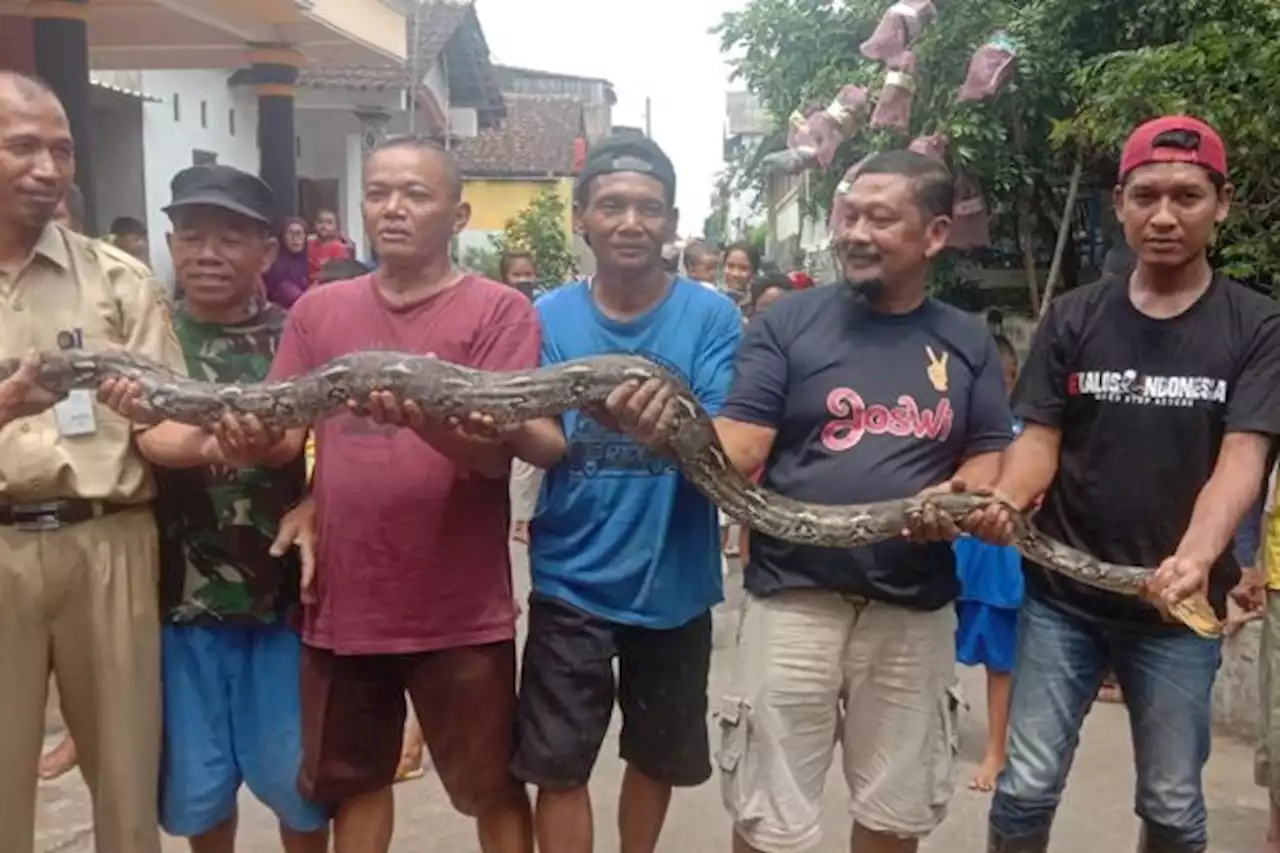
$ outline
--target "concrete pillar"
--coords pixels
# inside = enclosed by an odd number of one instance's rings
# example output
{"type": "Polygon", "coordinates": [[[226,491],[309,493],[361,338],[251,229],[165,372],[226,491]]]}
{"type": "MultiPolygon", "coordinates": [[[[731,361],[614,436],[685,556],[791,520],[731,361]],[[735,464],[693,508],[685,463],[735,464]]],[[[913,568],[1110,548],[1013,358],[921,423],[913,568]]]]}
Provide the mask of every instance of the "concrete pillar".
{"type": "Polygon", "coordinates": [[[368,259],[374,259],[374,253],[364,231],[362,210],[364,165],[371,153],[386,136],[386,129],[391,116],[386,110],[375,108],[356,109],[355,114],[360,124],[359,143],[358,148],[349,147],[347,159],[347,195],[349,206],[345,219],[350,237],[361,249],[362,255],[368,259]]]}
{"type": "Polygon", "coordinates": [[[84,194],[86,205],[86,230],[92,234],[99,233],[93,162],[94,141],[91,124],[88,36],[89,5],[87,0],[32,0],[27,9],[31,24],[36,74],[48,83],[60,99],[67,114],[76,146],[76,181],[84,194]]]}
{"type": "Polygon", "coordinates": [[[260,152],[260,176],[275,192],[277,203],[277,217],[282,218],[296,216],[298,211],[297,140],[295,113],[295,97],[298,72],[305,59],[298,52],[282,45],[259,45],[252,48],[249,55],[258,102],[258,140],[260,152]]]}
{"type": "Polygon", "coordinates": [[[363,189],[363,135],[359,133],[351,133],[346,136],[345,157],[345,170],[341,184],[343,194],[341,216],[346,234],[355,246],[361,260],[366,260],[371,257],[371,252],[365,232],[362,211],[363,189]]]}

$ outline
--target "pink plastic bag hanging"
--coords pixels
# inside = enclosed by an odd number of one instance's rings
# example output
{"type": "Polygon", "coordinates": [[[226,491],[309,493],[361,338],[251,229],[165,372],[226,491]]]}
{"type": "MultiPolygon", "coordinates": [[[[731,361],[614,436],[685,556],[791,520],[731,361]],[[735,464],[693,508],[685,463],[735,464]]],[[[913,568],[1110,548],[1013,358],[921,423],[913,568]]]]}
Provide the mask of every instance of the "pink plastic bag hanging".
{"type": "Polygon", "coordinates": [[[842,87],[837,96],[826,109],[809,117],[808,129],[815,146],[815,156],[820,168],[829,168],[834,161],[839,146],[857,131],[865,119],[869,98],[867,90],[862,86],[847,85],[842,87]]]}
{"type": "Polygon", "coordinates": [[[873,34],[860,45],[860,51],[866,57],[874,61],[887,62],[907,49],[919,36],[922,31],[936,16],[936,8],[931,0],[903,0],[895,3],[884,12],[873,34]]]}
{"type": "Polygon", "coordinates": [[[990,230],[990,212],[985,198],[979,186],[961,171],[957,177],[955,184],[955,201],[953,205],[952,224],[948,246],[962,250],[987,247],[991,245],[990,230]]]}
{"type": "Polygon", "coordinates": [[[817,102],[809,102],[792,112],[789,118],[787,144],[785,149],[765,155],[761,160],[761,166],[768,172],[780,172],[788,174],[797,174],[818,165],[816,155],[816,140],[810,128],[809,119],[823,109],[817,102]]]}
{"type": "Polygon", "coordinates": [[[971,59],[965,80],[958,94],[958,101],[980,101],[994,96],[1005,86],[1014,73],[1017,51],[1016,43],[1004,32],[999,30],[983,45],[976,50],[971,59]]]}
{"type": "Polygon", "coordinates": [[[921,135],[908,144],[908,150],[937,160],[945,164],[949,147],[949,138],[944,134],[921,135]]]}
{"type": "Polygon", "coordinates": [[[915,78],[909,74],[901,71],[889,71],[886,75],[885,82],[875,109],[871,117],[870,126],[880,128],[889,128],[905,131],[910,127],[912,105],[916,89],[915,78]]]}

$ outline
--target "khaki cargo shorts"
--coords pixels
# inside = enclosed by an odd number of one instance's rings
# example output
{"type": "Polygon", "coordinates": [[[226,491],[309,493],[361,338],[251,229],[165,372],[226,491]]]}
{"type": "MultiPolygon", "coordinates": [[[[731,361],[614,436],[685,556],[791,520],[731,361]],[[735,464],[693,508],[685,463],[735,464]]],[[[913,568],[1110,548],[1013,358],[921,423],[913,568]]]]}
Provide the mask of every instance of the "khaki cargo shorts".
{"type": "Polygon", "coordinates": [[[1260,742],[1255,754],[1255,780],[1258,785],[1269,789],[1272,802],[1280,804],[1280,591],[1268,590],[1260,654],[1260,673],[1259,696],[1261,708],[1260,742]]]}
{"type": "Polygon", "coordinates": [[[820,841],[821,802],[836,745],[841,746],[853,820],[868,830],[901,837],[924,838],[943,821],[955,784],[955,610],[950,607],[927,613],[825,591],[792,591],[765,598],[747,597],[739,631],[732,687],[719,712],[721,742],[718,757],[724,801],[740,838],[764,853],[790,853],[810,849],[820,841]]]}

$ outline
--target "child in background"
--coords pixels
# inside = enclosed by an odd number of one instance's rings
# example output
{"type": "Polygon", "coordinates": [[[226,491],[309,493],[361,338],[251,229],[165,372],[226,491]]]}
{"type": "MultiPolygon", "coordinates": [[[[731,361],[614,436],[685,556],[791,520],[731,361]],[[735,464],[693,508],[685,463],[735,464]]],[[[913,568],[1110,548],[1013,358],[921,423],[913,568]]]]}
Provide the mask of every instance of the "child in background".
{"type": "Polygon", "coordinates": [[[684,249],[683,260],[686,275],[691,279],[712,290],[719,290],[717,282],[721,260],[720,252],[707,243],[699,240],[695,240],[688,243],[684,249]]]}
{"type": "MultiPolygon", "coordinates": [[[[1017,617],[1024,595],[1024,582],[1020,554],[1011,546],[994,546],[964,535],[954,543],[957,572],[961,590],[958,601],[957,653],[959,662],[967,666],[983,666],[987,669],[988,699],[988,738],[984,757],[969,786],[973,790],[991,792],[1005,764],[1012,674],[1016,645],[1017,617]]],[[[1018,375],[1017,352],[1007,338],[998,335],[996,341],[1002,362],[1007,393],[1011,393],[1018,375]]],[[[1022,424],[1015,421],[1012,428],[1015,436],[1021,432],[1022,424]]]]}
{"type": "Polygon", "coordinates": [[[321,271],[330,261],[355,258],[355,247],[342,235],[337,215],[333,210],[321,209],[316,216],[314,235],[308,238],[307,253],[310,287],[319,283],[321,271]]]}

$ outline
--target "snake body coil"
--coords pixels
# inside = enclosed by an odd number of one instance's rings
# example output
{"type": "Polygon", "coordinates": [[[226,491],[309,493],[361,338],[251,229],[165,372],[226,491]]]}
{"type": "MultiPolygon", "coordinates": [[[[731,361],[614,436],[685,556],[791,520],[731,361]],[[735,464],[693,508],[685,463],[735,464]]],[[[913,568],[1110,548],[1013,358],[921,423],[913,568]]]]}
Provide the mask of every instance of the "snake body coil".
{"type": "MultiPolygon", "coordinates": [[[[755,485],[736,471],[719,443],[712,420],[683,381],[644,357],[618,355],[597,356],[534,370],[502,373],[474,370],[426,357],[371,351],[352,353],[287,382],[220,385],[186,379],[147,359],[123,352],[93,353],[73,350],[42,355],[38,383],[54,394],[97,387],[104,379],[125,378],[142,386],[142,407],[156,416],[208,428],[227,413],[252,414],[274,428],[306,427],[347,408],[349,400],[363,403],[373,391],[387,390],[437,416],[463,417],[478,411],[505,425],[555,415],[603,402],[616,387],[627,381],[663,380],[678,389],[679,416],[668,448],[689,481],[731,517],[766,535],[795,543],[829,547],[859,547],[898,537],[911,520],[924,512],[925,500],[910,498],[858,505],[823,505],[797,501],[755,485]]],[[[1094,587],[1128,596],[1139,596],[1152,573],[1151,569],[1107,563],[1041,534],[1024,516],[1017,516],[1017,549],[1045,568],[1094,587]]],[[[1176,606],[1174,615],[1197,633],[1207,637],[1220,633],[1221,625],[1205,596],[1197,595],[1176,606]]],[[[991,496],[949,494],[928,498],[929,506],[957,521],[992,502],[991,496]]],[[[17,360],[0,360],[0,381],[17,371],[17,360]]]]}

